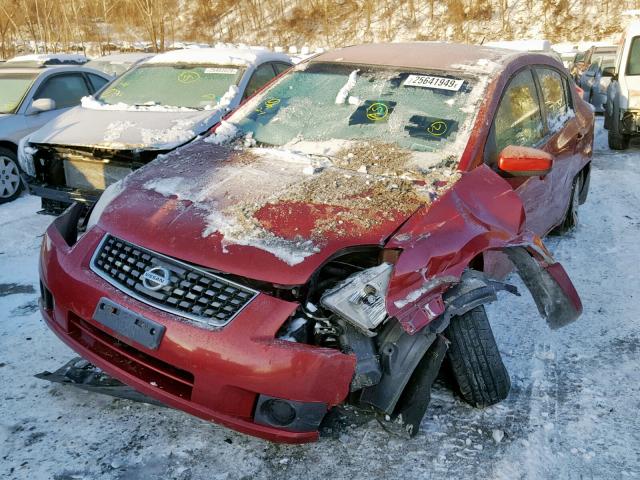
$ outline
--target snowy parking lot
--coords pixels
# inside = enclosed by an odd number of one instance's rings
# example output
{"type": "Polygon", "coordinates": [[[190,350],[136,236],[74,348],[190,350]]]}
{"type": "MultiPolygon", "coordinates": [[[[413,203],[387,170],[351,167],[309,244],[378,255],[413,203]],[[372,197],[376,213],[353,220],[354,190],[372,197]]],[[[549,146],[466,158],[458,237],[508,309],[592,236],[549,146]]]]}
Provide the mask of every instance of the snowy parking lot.
{"type": "Polygon", "coordinates": [[[549,479],[640,478],[640,149],[639,145],[622,154],[609,151],[599,118],[589,199],[581,208],[579,229],[567,236],[546,238],[546,245],[564,265],[583,299],[584,315],[571,325],[552,333],[538,315],[531,297],[516,277],[511,279],[524,294],[518,298],[503,293],[487,310],[513,384],[508,400],[482,411],[469,407],[440,382],[434,386],[433,397],[418,436],[410,441],[391,436],[375,421],[348,427],[313,444],[298,446],[278,445],[252,438],[173,410],[90,393],[36,379],[32,375],[46,370],[53,371],[76,355],[46,328],[38,311],[38,255],[42,234],[52,218],[36,214],[40,199],[25,196],[11,204],[0,206],[0,479],[147,479],[418,478],[549,479]]]}

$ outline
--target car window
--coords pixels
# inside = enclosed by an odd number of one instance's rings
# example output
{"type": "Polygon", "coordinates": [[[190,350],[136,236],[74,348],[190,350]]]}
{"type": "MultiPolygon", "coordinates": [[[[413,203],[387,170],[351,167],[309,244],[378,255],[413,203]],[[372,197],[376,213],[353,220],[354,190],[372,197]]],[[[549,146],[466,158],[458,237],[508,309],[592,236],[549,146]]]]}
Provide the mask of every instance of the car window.
{"type": "Polygon", "coordinates": [[[86,96],[90,94],[86,83],[81,74],[64,74],[57,75],[48,79],[39,90],[34,99],[47,98],[54,100],[56,105],[56,109],[71,107],[79,104],[82,97],[86,96]]]}
{"type": "Polygon", "coordinates": [[[567,114],[569,110],[565,88],[566,83],[560,73],[554,70],[546,68],[537,68],[536,70],[540,84],[542,95],[542,100],[545,106],[547,125],[550,131],[554,132],[561,128],[567,120],[567,114]]]}
{"type": "Polygon", "coordinates": [[[640,36],[633,38],[630,48],[628,57],[628,61],[626,71],[626,75],[640,75],[640,36]]]}
{"type": "Polygon", "coordinates": [[[108,80],[104,78],[94,74],[88,74],[94,92],[99,90],[105,85],[108,83],[108,80]]]}
{"type": "Polygon", "coordinates": [[[495,153],[499,153],[502,149],[509,145],[534,146],[543,138],[543,124],[535,86],[531,70],[523,70],[512,79],[503,95],[494,120],[495,153]]]}
{"type": "Polygon", "coordinates": [[[257,68],[254,72],[247,86],[244,94],[245,98],[250,96],[275,77],[276,75],[272,66],[270,63],[265,63],[257,68]]]}
{"type": "Polygon", "coordinates": [[[281,74],[283,72],[288,69],[291,65],[285,63],[279,62],[274,62],[273,65],[277,75],[281,74]]]}

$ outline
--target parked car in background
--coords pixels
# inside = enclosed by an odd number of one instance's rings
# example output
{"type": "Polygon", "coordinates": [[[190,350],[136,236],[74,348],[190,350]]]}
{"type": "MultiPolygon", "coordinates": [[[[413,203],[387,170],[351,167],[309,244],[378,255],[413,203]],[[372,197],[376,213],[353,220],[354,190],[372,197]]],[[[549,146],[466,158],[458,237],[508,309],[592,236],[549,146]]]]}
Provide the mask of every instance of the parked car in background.
{"type": "Polygon", "coordinates": [[[573,62],[572,60],[570,71],[571,75],[576,82],[584,70],[585,69],[584,60],[586,52],[577,52],[574,57],[573,62]]]}
{"type": "Polygon", "coordinates": [[[593,105],[596,112],[601,113],[604,111],[604,106],[607,96],[607,90],[612,76],[603,76],[603,70],[606,69],[612,70],[615,65],[615,55],[609,54],[604,54],[598,56],[596,61],[589,66],[579,78],[577,84],[583,91],[583,99],[593,105]]]}
{"type": "Polygon", "coordinates": [[[580,53],[576,51],[572,51],[568,52],[560,52],[558,53],[563,64],[567,70],[571,72],[572,69],[577,55],[580,53]]]}
{"type": "Polygon", "coordinates": [[[31,193],[43,197],[43,209],[53,212],[62,210],[74,201],[93,202],[106,187],[162,154],[170,151],[206,132],[225,115],[291,65],[289,57],[266,50],[235,48],[205,48],[174,51],[158,55],[138,65],[115,80],[93,98],[84,98],[82,105],[66,113],[25,139],[20,148],[20,161],[27,176],[31,193]]]}
{"type": "Polygon", "coordinates": [[[617,46],[613,45],[599,44],[590,47],[579,60],[576,60],[574,73],[574,79],[578,82],[583,73],[593,64],[597,64],[604,58],[616,57],[617,46]]]}
{"type": "Polygon", "coordinates": [[[615,68],[603,69],[603,75],[611,78],[607,91],[607,97],[604,114],[604,128],[608,130],[608,141],[610,149],[619,150],[624,150],[628,148],[632,136],[640,135],[640,22],[630,24],[626,30],[621,47],[617,54],[615,68]]]}
{"type": "Polygon", "coordinates": [[[14,59],[0,65],[0,203],[6,203],[16,198],[24,188],[20,175],[20,170],[17,159],[17,151],[20,139],[38,129],[70,108],[79,104],[82,97],[92,94],[104,86],[111,79],[101,72],[86,67],[69,64],[60,65],[60,60],[38,59],[29,56],[28,60],[14,59]],[[53,60],[56,66],[46,66],[53,60]]]}
{"type": "Polygon", "coordinates": [[[108,75],[115,77],[119,76],[133,66],[138,64],[152,57],[154,54],[146,53],[121,53],[117,54],[112,54],[90,60],[87,64],[88,67],[99,70],[108,75]]]}
{"type": "Polygon", "coordinates": [[[570,280],[539,239],[551,230],[565,232],[576,226],[578,207],[587,198],[595,116],[578,94],[562,64],[549,56],[467,45],[424,42],[352,46],[317,55],[288,71],[222,121],[211,135],[169,153],[107,188],[89,215],[81,203],[70,208],[47,229],[41,252],[41,310],[47,325],[74,350],[113,377],[166,404],[249,434],[283,442],[312,442],[327,411],[347,401],[378,414],[387,427],[410,437],[417,433],[443,359],[449,362],[462,399],[479,408],[493,404],[507,397],[511,385],[483,307],[496,299],[497,290],[514,288],[498,281],[515,265],[550,327],[558,328],[578,318],[583,306],[570,280]]]}

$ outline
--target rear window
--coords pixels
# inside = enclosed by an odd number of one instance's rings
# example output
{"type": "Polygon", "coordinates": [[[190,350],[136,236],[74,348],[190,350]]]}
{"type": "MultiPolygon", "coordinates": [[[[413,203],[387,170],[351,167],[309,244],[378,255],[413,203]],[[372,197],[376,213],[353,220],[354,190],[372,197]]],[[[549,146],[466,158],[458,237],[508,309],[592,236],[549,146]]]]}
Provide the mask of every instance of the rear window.
{"type": "Polygon", "coordinates": [[[626,71],[626,75],[640,75],[640,37],[634,37],[632,40],[628,58],[628,61],[626,71]]]}

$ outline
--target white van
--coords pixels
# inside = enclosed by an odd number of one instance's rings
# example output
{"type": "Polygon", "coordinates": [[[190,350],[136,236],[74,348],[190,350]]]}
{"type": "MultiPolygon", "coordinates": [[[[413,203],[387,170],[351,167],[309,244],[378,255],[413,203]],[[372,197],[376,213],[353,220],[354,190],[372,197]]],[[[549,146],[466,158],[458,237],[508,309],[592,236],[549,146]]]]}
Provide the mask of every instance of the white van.
{"type": "Polygon", "coordinates": [[[604,128],[608,130],[608,141],[610,149],[619,150],[624,150],[628,148],[631,136],[640,135],[640,22],[629,25],[617,51],[615,67],[605,68],[602,73],[603,77],[611,77],[611,81],[607,90],[607,97],[604,114],[604,128]]]}

